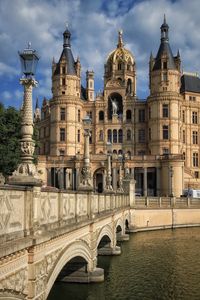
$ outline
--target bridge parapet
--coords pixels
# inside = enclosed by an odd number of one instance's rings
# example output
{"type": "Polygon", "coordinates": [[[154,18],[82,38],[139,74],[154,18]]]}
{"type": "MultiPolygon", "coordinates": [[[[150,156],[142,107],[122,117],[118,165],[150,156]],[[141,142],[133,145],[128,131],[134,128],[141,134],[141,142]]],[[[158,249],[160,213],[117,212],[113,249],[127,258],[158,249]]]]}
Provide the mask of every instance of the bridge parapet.
{"type": "Polygon", "coordinates": [[[3,245],[0,250],[0,257],[7,255],[12,252],[19,250],[17,243],[15,244],[16,250],[9,246],[13,240],[23,239],[23,243],[20,242],[19,247],[31,246],[30,245],[35,236],[38,237],[44,232],[53,231],[55,235],[58,234],[58,229],[62,231],[62,227],[72,229],[72,226],[81,227],[83,222],[91,222],[97,217],[129,206],[129,195],[120,193],[112,194],[97,194],[90,192],[77,192],[45,191],[41,191],[41,187],[25,188],[5,186],[0,189],[0,205],[1,209],[0,220],[0,241],[3,245]]]}
{"type": "Polygon", "coordinates": [[[136,208],[200,208],[200,198],[196,198],[176,197],[135,197],[135,203],[133,207],[136,208]]]}

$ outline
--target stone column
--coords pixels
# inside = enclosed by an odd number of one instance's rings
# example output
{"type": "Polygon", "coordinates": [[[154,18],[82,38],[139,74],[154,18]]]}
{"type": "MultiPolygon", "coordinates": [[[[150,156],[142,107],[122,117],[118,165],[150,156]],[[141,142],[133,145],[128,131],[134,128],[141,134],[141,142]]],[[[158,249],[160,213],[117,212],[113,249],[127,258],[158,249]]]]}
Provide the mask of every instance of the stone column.
{"type": "Polygon", "coordinates": [[[107,165],[107,169],[106,184],[106,192],[113,192],[112,182],[111,169],[111,154],[108,153],[107,160],[108,158],[107,165]]]}
{"type": "Polygon", "coordinates": [[[65,169],[65,184],[67,191],[69,188],[69,176],[68,169],[65,169]]]}
{"type": "Polygon", "coordinates": [[[80,172],[79,168],[76,167],[76,189],[80,188],[79,187],[80,179],[80,172]]]}
{"type": "Polygon", "coordinates": [[[58,171],[58,181],[59,189],[63,189],[64,187],[64,168],[60,168],[58,171]]]}
{"type": "Polygon", "coordinates": [[[143,186],[144,196],[147,197],[147,169],[145,166],[143,173],[144,178],[143,179],[143,186]]]}
{"type": "Polygon", "coordinates": [[[115,192],[117,189],[117,171],[116,167],[113,167],[112,170],[112,175],[113,189],[115,192]]]}
{"type": "Polygon", "coordinates": [[[122,170],[122,166],[120,163],[119,170],[119,186],[118,190],[119,192],[123,192],[124,191],[123,188],[123,177],[122,170]]]}
{"type": "Polygon", "coordinates": [[[22,114],[22,118],[21,135],[22,137],[20,141],[21,151],[21,162],[18,166],[16,171],[15,171],[10,179],[10,184],[23,185],[41,185],[42,181],[39,179],[39,175],[36,167],[33,161],[33,156],[35,148],[35,143],[32,138],[33,134],[33,122],[32,99],[32,89],[37,85],[37,81],[32,78],[23,78],[19,81],[24,87],[24,97],[22,114]]]}
{"type": "Polygon", "coordinates": [[[162,168],[158,167],[156,169],[156,192],[157,190],[156,195],[159,196],[160,196],[160,185],[161,181],[160,183],[161,175],[161,169],[162,168]]]}
{"type": "Polygon", "coordinates": [[[81,171],[81,181],[78,189],[91,190],[93,189],[92,184],[91,178],[90,161],[89,145],[89,141],[90,135],[89,129],[86,129],[84,135],[85,139],[84,146],[84,163],[83,167],[81,171]]]}
{"type": "Polygon", "coordinates": [[[51,176],[51,168],[47,168],[46,173],[47,171],[47,186],[51,186],[52,185],[51,176]]]}
{"type": "Polygon", "coordinates": [[[132,178],[134,178],[134,174],[135,168],[133,166],[131,169],[131,174],[132,178]]]}

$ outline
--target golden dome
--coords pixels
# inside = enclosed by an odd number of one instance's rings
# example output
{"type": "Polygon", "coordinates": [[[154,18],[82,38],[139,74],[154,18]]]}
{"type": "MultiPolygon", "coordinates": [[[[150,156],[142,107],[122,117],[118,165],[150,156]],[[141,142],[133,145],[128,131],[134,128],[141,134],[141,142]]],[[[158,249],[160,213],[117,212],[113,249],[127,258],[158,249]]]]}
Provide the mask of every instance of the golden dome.
{"type": "Polygon", "coordinates": [[[107,63],[115,63],[117,61],[121,61],[123,62],[130,63],[134,64],[134,60],[133,56],[130,51],[124,48],[124,45],[122,39],[122,33],[121,29],[118,33],[118,41],[117,48],[111,52],[110,53],[108,56],[107,61],[107,63]]]}

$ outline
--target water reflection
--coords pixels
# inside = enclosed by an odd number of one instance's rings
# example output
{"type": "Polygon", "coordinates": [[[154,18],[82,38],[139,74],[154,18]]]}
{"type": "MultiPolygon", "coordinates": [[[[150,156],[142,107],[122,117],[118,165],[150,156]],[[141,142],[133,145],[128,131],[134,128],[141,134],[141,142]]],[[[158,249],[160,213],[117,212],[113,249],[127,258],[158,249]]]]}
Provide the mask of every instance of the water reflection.
{"type": "Polygon", "coordinates": [[[129,241],[122,244],[122,255],[114,257],[98,257],[98,266],[104,268],[105,272],[105,282],[96,284],[79,284],[57,283],[54,286],[47,300],[67,299],[74,300],[157,300],[167,300],[171,299],[176,300],[200,300],[200,261],[199,257],[200,241],[200,228],[187,228],[182,229],[148,232],[132,234],[129,241]]]}

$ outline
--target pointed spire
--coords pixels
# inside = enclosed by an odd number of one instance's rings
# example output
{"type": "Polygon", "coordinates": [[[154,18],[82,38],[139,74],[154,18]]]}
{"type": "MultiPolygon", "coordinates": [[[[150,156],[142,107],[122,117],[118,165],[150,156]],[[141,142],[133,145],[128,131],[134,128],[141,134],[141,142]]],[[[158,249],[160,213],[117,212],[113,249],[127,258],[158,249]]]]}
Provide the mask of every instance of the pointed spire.
{"type": "Polygon", "coordinates": [[[70,48],[71,44],[70,46],[70,40],[71,34],[68,28],[68,23],[66,23],[66,29],[63,34],[63,48],[70,48]]]}
{"type": "Polygon", "coordinates": [[[167,23],[166,22],[166,17],[164,13],[164,19],[163,23],[160,28],[161,30],[161,42],[168,42],[169,38],[168,40],[168,31],[169,27],[167,23]]]}
{"type": "Polygon", "coordinates": [[[39,108],[39,104],[38,97],[36,99],[36,104],[35,109],[38,109],[39,108]]]}
{"type": "Polygon", "coordinates": [[[180,53],[178,48],[177,54],[177,58],[180,58],[180,53]]]}
{"type": "Polygon", "coordinates": [[[170,69],[176,69],[174,58],[171,50],[168,37],[168,33],[169,27],[167,23],[166,22],[166,18],[164,14],[164,19],[163,23],[160,28],[161,30],[161,41],[159,49],[157,55],[155,59],[155,63],[153,69],[154,70],[161,70],[162,68],[162,59],[163,55],[167,56],[167,68],[170,69]]]}
{"type": "Polygon", "coordinates": [[[123,32],[124,31],[120,30],[118,32],[118,42],[117,46],[118,48],[122,48],[123,46],[123,41],[122,36],[123,32]]]}
{"type": "Polygon", "coordinates": [[[151,50],[150,56],[150,60],[154,59],[153,58],[153,54],[151,50]]]}
{"type": "Polygon", "coordinates": [[[166,21],[166,15],[164,13],[164,19],[163,24],[167,24],[166,21]]]}

